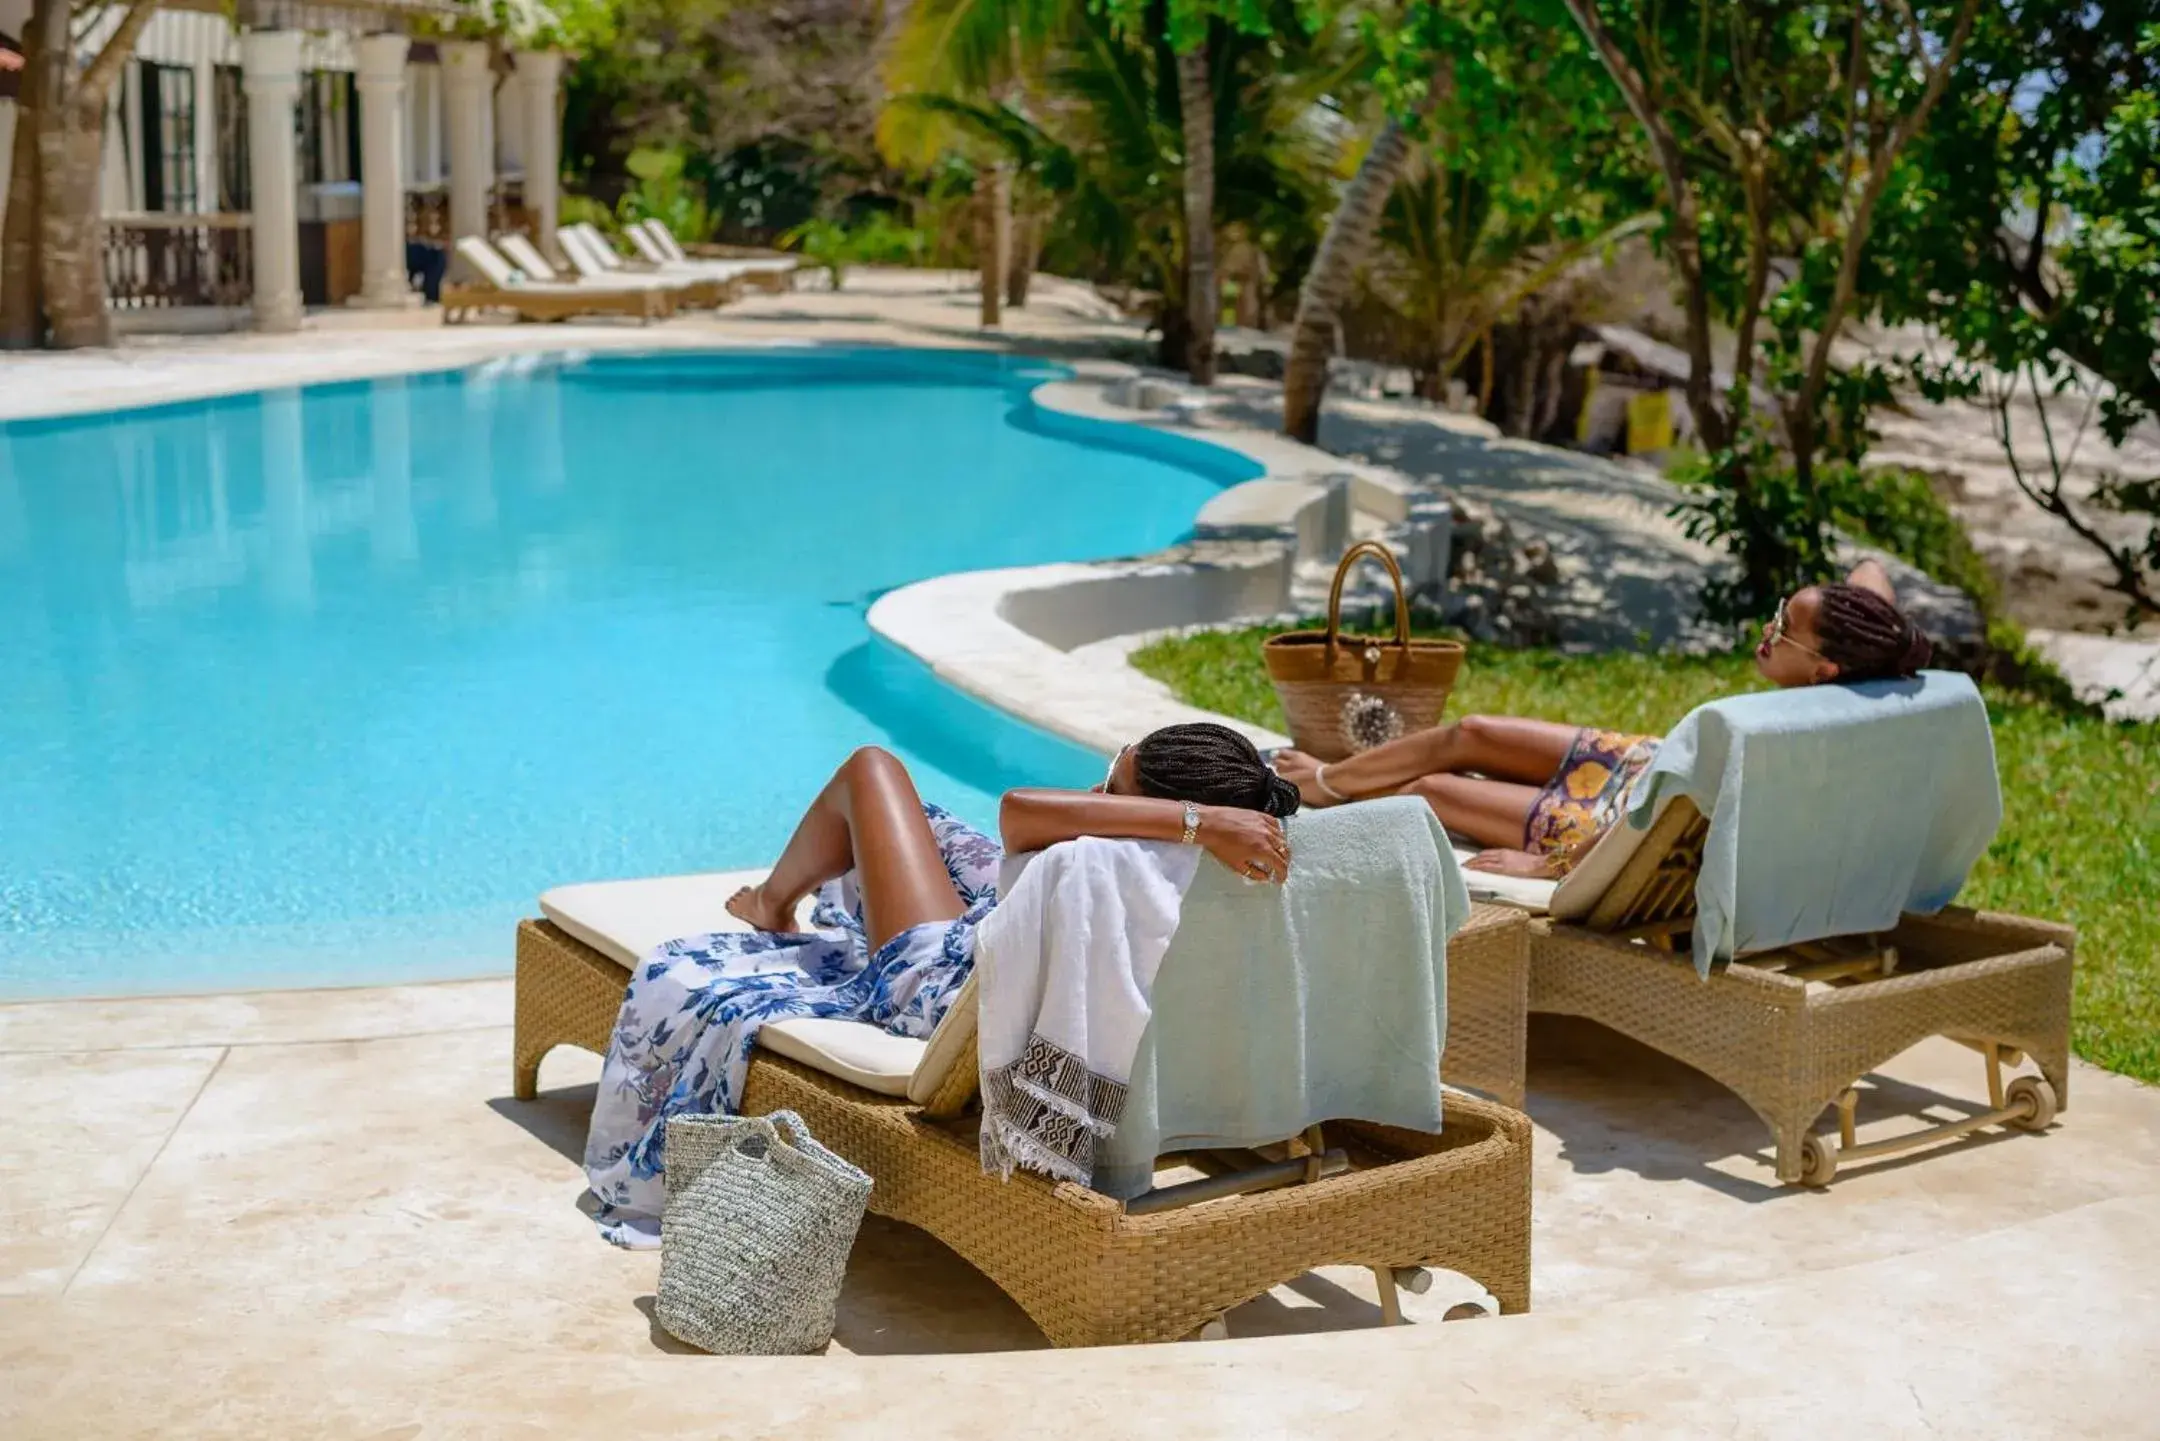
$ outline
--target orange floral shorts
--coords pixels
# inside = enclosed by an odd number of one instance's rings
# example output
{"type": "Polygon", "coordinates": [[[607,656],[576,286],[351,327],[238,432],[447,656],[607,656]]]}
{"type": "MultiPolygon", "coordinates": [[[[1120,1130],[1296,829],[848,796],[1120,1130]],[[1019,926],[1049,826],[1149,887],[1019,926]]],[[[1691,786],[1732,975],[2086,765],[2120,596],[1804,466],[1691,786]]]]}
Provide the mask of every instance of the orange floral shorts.
{"type": "Polygon", "coordinates": [[[1557,873],[1563,874],[1623,815],[1630,787],[1655,758],[1660,738],[1585,728],[1577,734],[1561,767],[1540,791],[1527,814],[1524,850],[1551,858],[1557,873]]]}

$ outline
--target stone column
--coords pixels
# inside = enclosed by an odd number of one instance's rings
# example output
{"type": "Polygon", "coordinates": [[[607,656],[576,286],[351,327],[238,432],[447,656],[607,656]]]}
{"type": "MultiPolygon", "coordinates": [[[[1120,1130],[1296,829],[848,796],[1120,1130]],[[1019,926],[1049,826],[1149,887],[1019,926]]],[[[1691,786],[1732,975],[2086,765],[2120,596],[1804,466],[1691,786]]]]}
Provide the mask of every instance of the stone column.
{"type": "Polygon", "coordinates": [[[557,240],[560,152],[557,98],[563,57],[554,51],[521,51],[516,54],[516,71],[521,89],[523,128],[524,204],[535,232],[535,243],[554,264],[567,263],[557,240]]]}
{"type": "Polygon", "coordinates": [[[405,222],[403,151],[405,65],[410,40],[402,34],[380,33],[361,37],[356,44],[362,134],[361,175],[363,191],[362,244],[362,285],[355,304],[399,308],[410,303],[411,296],[404,256],[405,222]]]}
{"type": "Polygon", "coordinates": [[[295,104],[298,92],[302,34],[293,30],[256,30],[242,36],[243,86],[247,98],[253,241],[253,311],[256,328],[266,331],[294,331],[300,328],[302,313],[297,238],[295,104]]]}
{"type": "Polygon", "coordinates": [[[475,41],[439,41],[449,147],[449,235],[452,275],[464,274],[465,265],[453,248],[462,237],[487,235],[489,192],[495,181],[494,159],[489,142],[488,112],[492,105],[492,81],[487,44],[475,41]]]}

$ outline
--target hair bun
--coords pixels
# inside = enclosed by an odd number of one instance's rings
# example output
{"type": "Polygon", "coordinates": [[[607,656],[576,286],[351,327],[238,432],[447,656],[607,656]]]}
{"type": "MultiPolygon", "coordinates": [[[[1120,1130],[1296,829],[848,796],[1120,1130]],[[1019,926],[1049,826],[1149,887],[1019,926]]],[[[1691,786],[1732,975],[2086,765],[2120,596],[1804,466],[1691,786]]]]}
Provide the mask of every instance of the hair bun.
{"type": "Polygon", "coordinates": [[[1297,813],[1302,806],[1302,797],[1298,787],[1287,779],[1271,771],[1267,777],[1267,793],[1262,808],[1265,813],[1280,818],[1286,818],[1297,813]]]}

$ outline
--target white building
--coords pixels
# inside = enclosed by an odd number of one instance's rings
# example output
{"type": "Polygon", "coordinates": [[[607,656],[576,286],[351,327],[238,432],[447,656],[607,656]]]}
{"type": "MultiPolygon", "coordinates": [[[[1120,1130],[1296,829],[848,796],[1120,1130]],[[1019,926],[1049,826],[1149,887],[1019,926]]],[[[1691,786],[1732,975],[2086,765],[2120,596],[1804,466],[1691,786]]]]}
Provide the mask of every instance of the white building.
{"type": "MultiPolygon", "coordinates": [[[[293,330],[307,304],[409,305],[405,242],[522,227],[553,252],[559,161],[559,53],[508,49],[501,40],[412,40],[407,32],[415,15],[457,18],[461,0],[363,0],[340,6],[241,0],[231,20],[221,0],[164,5],[146,27],[109,108],[101,193],[108,289],[115,316],[185,307],[246,308],[258,329],[293,330]]],[[[29,15],[30,0],[0,0],[0,205],[4,205],[20,72],[7,64],[29,15]]],[[[120,18],[113,8],[89,31],[84,50],[93,54],[120,18]]]]}

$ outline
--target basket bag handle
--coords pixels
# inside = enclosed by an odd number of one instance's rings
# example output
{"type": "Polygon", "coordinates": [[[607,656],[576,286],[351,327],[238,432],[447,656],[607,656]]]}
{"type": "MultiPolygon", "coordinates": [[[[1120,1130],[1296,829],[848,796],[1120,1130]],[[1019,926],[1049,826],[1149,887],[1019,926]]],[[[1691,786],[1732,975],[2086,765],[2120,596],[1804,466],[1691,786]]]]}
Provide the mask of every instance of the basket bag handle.
{"type": "Polygon", "coordinates": [[[1349,575],[1359,560],[1368,556],[1377,558],[1384,566],[1394,586],[1396,621],[1394,645],[1406,652],[1410,649],[1410,613],[1402,575],[1398,564],[1390,549],[1378,540],[1365,540],[1352,545],[1341,558],[1332,583],[1328,605],[1325,663],[1332,674],[1340,639],[1340,611],[1344,587],[1349,575]]]}

